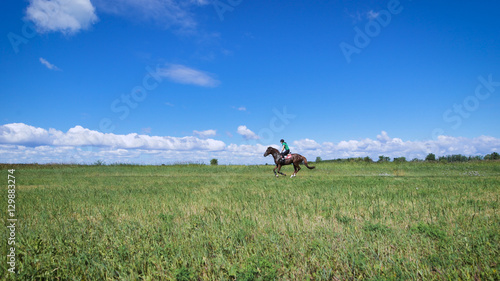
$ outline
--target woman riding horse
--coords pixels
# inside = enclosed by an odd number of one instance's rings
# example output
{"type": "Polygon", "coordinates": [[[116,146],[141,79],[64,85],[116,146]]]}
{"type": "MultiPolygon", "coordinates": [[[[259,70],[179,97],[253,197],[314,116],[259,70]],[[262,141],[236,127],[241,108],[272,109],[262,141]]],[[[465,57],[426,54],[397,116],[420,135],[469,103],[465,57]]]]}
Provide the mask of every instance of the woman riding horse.
{"type": "Polygon", "coordinates": [[[288,165],[293,164],[294,168],[294,172],[291,176],[291,178],[295,177],[298,171],[301,169],[299,165],[303,162],[307,168],[312,169],[316,168],[313,166],[308,166],[308,164],[307,159],[299,154],[292,154],[290,158],[284,160],[284,162],[281,161],[281,156],[280,152],[276,149],[272,147],[268,147],[265,153],[264,152],[264,157],[271,155],[273,156],[276,166],[273,170],[274,173],[277,178],[279,173],[280,174],[286,176],[285,174],[280,172],[281,167],[285,165],[288,165]],[[275,170],[278,169],[277,171],[275,170]]]}
{"type": "Polygon", "coordinates": [[[280,142],[282,146],[281,153],[282,162],[284,162],[284,160],[286,156],[286,155],[290,154],[290,150],[288,145],[287,144],[284,140],[285,139],[281,139],[280,142]]]}

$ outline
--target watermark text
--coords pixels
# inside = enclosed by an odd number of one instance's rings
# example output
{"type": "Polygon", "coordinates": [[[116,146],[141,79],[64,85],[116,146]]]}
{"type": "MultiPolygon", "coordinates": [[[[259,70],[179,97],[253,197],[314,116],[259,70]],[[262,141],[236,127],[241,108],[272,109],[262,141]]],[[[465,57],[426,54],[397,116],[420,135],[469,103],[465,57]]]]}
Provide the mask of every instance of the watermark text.
{"type": "Polygon", "coordinates": [[[7,253],[7,259],[8,271],[15,274],[16,266],[16,247],[15,249],[16,241],[16,225],[17,221],[16,212],[16,186],[15,169],[9,169],[8,172],[7,184],[8,188],[8,203],[7,210],[8,216],[7,220],[8,224],[7,226],[8,232],[8,238],[7,242],[8,246],[7,253]]]}

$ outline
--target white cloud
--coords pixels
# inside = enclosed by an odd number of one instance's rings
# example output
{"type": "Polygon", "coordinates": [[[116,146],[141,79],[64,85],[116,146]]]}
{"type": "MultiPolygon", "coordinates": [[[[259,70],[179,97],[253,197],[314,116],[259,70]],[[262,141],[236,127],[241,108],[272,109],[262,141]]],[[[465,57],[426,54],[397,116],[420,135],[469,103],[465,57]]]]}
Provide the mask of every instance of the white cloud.
{"type": "MultiPolygon", "coordinates": [[[[262,156],[268,146],[260,144],[229,144],[213,139],[204,139],[203,135],[209,136],[214,134],[215,130],[200,131],[199,137],[190,136],[184,137],[154,136],[134,134],[119,135],[103,133],[78,126],[72,128],[65,132],[54,129],[43,129],[21,123],[0,125],[0,163],[93,163],[99,159],[109,164],[117,162],[124,163],[157,164],[183,162],[199,162],[208,163],[210,159],[217,158],[221,164],[257,164],[272,163],[272,158],[262,156]]],[[[434,140],[410,141],[390,137],[386,132],[381,132],[376,139],[347,140],[336,143],[328,142],[319,143],[311,138],[293,141],[292,152],[301,154],[309,159],[319,156],[323,159],[330,159],[368,156],[375,160],[381,155],[392,158],[404,156],[409,160],[415,158],[424,159],[427,154],[433,153],[438,156],[454,154],[471,155],[485,155],[500,150],[500,139],[488,136],[472,138],[441,136],[434,140]]],[[[258,137],[245,126],[240,126],[237,131],[246,139],[254,139],[258,137]]],[[[274,143],[272,147],[279,148],[274,143]]]]}
{"type": "Polygon", "coordinates": [[[48,131],[44,129],[31,126],[20,123],[13,123],[0,126],[0,143],[3,144],[33,145],[41,145],[50,144],[50,136],[48,131]]]}
{"type": "Polygon", "coordinates": [[[204,138],[211,137],[216,135],[216,130],[210,129],[209,130],[201,131],[194,130],[193,133],[195,135],[200,136],[198,137],[204,138]]]}
{"type": "Polygon", "coordinates": [[[41,57],[39,59],[41,63],[47,67],[48,69],[53,70],[59,71],[60,69],[56,66],[52,64],[45,59],[41,57]]]}
{"type": "Polygon", "coordinates": [[[191,2],[200,6],[202,6],[207,5],[211,3],[209,0],[191,0],[191,2]]]}
{"type": "Polygon", "coordinates": [[[362,18],[362,14],[359,11],[351,12],[346,8],[345,10],[344,8],[344,13],[349,16],[352,20],[354,24],[355,24],[363,20],[362,18]]]}
{"type": "Polygon", "coordinates": [[[377,18],[379,18],[377,17],[381,14],[379,12],[375,12],[372,10],[370,10],[367,14],[367,16],[369,20],[373,20],[377,18]]]}
{"type": "Polygon", "coordinates": [[[369,156],[373,159],[378,159],[378,156],[383,155],[392,158],[404,156],[409,160],[414,158],[425,159],[427,154],[432,153],[440,156],[456,154],[469,155],[485,155],[492,152],[500,150],[500,139],[487,136],[482,136],[470,139],[471,138],[444,136],[440,136],[435,140],[409,141],[404,141],[399,138],[392,138],[383,130],[375,139],[349,140],[341,141],[337,143],[325,142],[321,144],[311,139],[306,139],[294,141],[292,149],[293,153],[299,153],[311,158],[312,157],[320,156],[324,159],[331,159],[369,156]]]}
{"type": "Polygon", "coordinates": [[[180,137],[158,136],[139,135],[135,133],[124,135],[119,135],[107,133],[103,133],[78,126],[70,129],[65,133],[61,131],[53,129],[46,130],[41,128],[37,128],[21,123],[13,123],[0,126],[0,144],[14,144],[34,146],[52,145],[53,146],[90,146],[107,147],[129,149],[145,149],[168,150],[202,150],[215,151],[225,149],[225,143],[221,141],[212,139],[201,139],[194,137],[180,137]]]}
{"type": "Polygon", "coordinates": [[[31,0],[26,12],[26,18],[34,23],[38,32],[42,33],[49,32],[61,32],[67,34],[72,34],[82,30],[88,29],[91,25],[95,23],[98,19],[95,13],[95,9],[90,0],[31,0]]]}
{"type": "Polygon", "coordinates": [[[100,11],[143,21],[152,21],[155,23],[165,27],[175,27],[182,31],[192,31],[198,26],[191,10],[200,6],[208,5],[210,1],[204,0],[192,0],[188,1],[178,0],[95,0],[94,2],[98,9],[100,11]]]}
{"type": "Polygon", "coordinates": [[[158,68],[157,72],[159,76],[167,78],[174,82],[184,84],[191,84],[199,86],[208,87],[215,87],[219,85],[221,81],[214,79],[212,74],[191,68],[183,65],[176,64],[172,64],[165,68],[158,68]]]}
{"type": "Polygon", "coordinates": [[[382,131],[380,135],[377,135],[377,140],[378,140],[383,143],[385,143],[391,140],[390,139],[390,138],[387,133],[388,132],[382,131]]]}
{"type": "Polygon", "coordinates": [[[298,151],[307,150],[317,149],[321,147],[321,145],[315,141],[306,138],[306,139],[293,142],[294,148],[296,148],[298,151]]]}
{"type": "Polygon", "coordinates": [[[259,139],[259,136],[257,135],[252,131],[245,126],[243,125],[242,125],[237,128],[237,133],[241,135],[246,139],[248,140],[255,139],[259,139]]]}
{"type": "Polygon", "coordinates": [[[244,106],[237,107],[235,106],[231,106],[232,109],[235,109],[239,111],[245,111],[248,109],[244,106]]]}
{"type": "Polygon", "coordinates": [[[392,138],[383,130],[376,140],[370,139],[341,141],[337,144],[326,142],[319,147],[315,145],[313,141],[309,140],[297,141],[294,145],[312,155],[320,156],[324,159],[328,159],[369,156],[373,159],[377,159],[381,155],[387,156],[392,158],[404,156],[408,159],[418,158],[423,160],[427,154],[432,153],[441,156],[454,154],[473,155],[484,155],[500,149],[500,139],[486,136],[482,136],[471,139],[462,137],[440,136],[435,140],[409,141],[404,141],[399,138],[392,138]],[[307,152],[308,148],[311,151],[307,152]]]}

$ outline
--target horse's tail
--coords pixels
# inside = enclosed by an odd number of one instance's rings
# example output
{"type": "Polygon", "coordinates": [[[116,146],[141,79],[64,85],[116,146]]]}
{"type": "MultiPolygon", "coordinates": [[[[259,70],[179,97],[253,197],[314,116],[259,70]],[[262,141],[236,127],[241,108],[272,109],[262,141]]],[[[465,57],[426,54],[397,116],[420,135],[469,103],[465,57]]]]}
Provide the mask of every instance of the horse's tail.
{"type": "Polygon", "coordinates": [[[313,169],[316,167],[314,166],[308,166],[308,163],[306,157],[302,156],[303,161],[305,165],[308,169],[313,169]]]}

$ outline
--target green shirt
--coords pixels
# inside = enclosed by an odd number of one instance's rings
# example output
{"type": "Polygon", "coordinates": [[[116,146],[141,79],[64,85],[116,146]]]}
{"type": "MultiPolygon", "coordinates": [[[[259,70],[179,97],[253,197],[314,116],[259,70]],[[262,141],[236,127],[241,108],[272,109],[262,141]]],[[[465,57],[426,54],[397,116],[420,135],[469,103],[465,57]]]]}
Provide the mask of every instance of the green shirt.
{"type": "Polygon", "coordinates": [[[285,150],[289,150],[289,148],[286,142],[282,142],[284,143],[282,144],[285,148],[285,150]]]}

